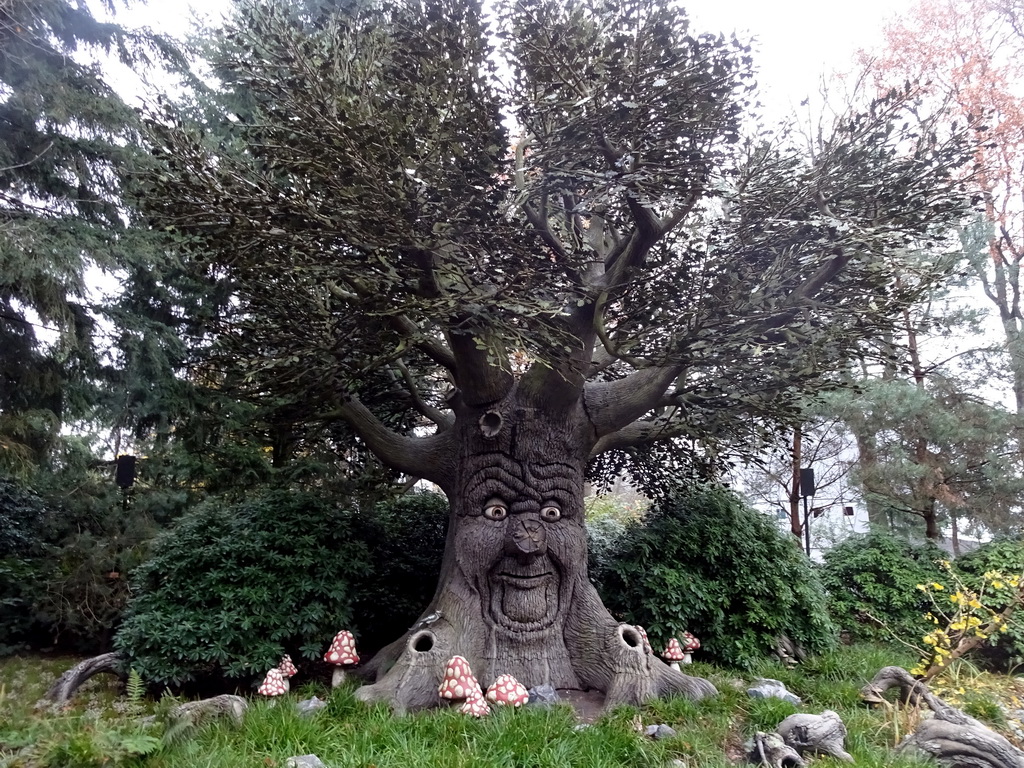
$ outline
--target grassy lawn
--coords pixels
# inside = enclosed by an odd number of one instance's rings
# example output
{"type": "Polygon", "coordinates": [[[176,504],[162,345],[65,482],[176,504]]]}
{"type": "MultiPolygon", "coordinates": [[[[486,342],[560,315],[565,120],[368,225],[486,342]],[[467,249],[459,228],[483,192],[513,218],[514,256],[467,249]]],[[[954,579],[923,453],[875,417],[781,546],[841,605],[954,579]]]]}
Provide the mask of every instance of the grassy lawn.
{"type": "MultiPolygon", "coordinates": [[[[57,712],[34,708],[51,681],[75,660],[11,657],[0,662],[0,768],[66,768],[145,765],[157,768],[228,768],[284,766],[288,756],[315,753],[331,768],[556,768],[648,768],[680,760],[689,768],[725,768],[742,760],[745,740],[756,730],[770,730],[788,714],[835,709],[848,727],[847,747],[859,768],[919,768],[929,763],[893,753],[892,748],[913,724],[909,715],[892,709],[868,710],[859,700],[858,691],[883,665],[909,665],[915,661],[895,648],[857,646],[812,659],[794,671],[768,662],[755,670],[726,670],[696,662],[692,673],[710,678],[722,693],[699,704],[677,699],[654,702],[640,710],[623,707],[590,726],[577,729],[573,710],[567,706],[497,712],[480,721],[445,710],[395,718],[383,707],[368,708],[355,700],[350,688],[328,691],[310,685],[274,702],[254,700],[241,728],[220,721],[188,732],[164,726],[161,717],[174,702],[131,701],[119,693],[115,678],[105,674],[87,683],[67,710],[57,712]],[[798,708],[779,700],[750,700],[744,689],[756,675],[781,680],[805,702],[798,708]],[[654,742],[636,733],[633,725],[638,714],[644,725],[666,723],[678,732],[677,737],[654,742]],[[314,694],[328,698],[330,706],[311,717],[300,717],[291,704],[314,694]],[[143,726],[139,718],[155,713],[155,724],[143,726]]],[[[1022,690],[1015,678],[982,674],[963,664],[946,682],[942,694],[1009,737],[998,702],[1013,707],[1022,690]]],[[[823,756],[814,762],[823,768],[846,764],[823,756]]]]}

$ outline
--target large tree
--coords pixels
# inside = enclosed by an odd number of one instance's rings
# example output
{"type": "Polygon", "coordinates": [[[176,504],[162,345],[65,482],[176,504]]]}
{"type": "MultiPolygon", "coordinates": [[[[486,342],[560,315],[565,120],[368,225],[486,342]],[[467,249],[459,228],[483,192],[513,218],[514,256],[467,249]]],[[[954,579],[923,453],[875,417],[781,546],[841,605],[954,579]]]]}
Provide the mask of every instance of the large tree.
{"type": "Polygon", "coordinates": [[[682,11],[648,0],[620,3],[517,0],[499,5],[495,30],[486,31],[479,4],[461,1],[301,3],[270,0],[244,4],[222,38],[216,71],[247,105],[227,111],[215,132],[192,124],[195,108],[169,109],[151,119],[155,152],[166,161],[147,197],[155,225],[173,235],[211,279],[229,281],[234,296],[216,320],[216,356],[245,395],[286,409],[296,426],[343,421],[384,464],[406,475],[435,482],[451,500],[451,520],[440,584],[421,621],[370,665],[378,678],[358,695],[404,708],[434,705],[445,660],[464,655],[484,685],[506,672],[527,684],[602,690],[612,705],[679,691],[697,697],[714,691],[708,683],[671,670],[646,648],[638,631],[612,618],[587,578],[582,497],[589,462],[678,438],[694,461],[712,459],[722,444],[751,444],[760,430],[791,415],[791,404],[940,276],[940,265],[905,256],[941,239],[967,205],[954,174],[965,154],[957,137],[911,119],[902,94],[892,93],[842,117],[807,150],[785,132],[742,137],[752,91],[749,51],[737,41],[692,33],[682,11]]]}

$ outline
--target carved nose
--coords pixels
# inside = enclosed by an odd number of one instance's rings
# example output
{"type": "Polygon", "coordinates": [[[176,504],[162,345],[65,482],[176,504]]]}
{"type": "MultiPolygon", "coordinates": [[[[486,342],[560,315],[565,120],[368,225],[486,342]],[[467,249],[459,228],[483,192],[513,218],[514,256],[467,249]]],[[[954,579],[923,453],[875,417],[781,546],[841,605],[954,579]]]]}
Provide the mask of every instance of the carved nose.
{"type": "Polygon", "coordinates": [[[509,524],[506,542],[510,555],[539,555],[544,553],[546,549],[546,535],[543,523],[539,519],[515,517],[509,524]]]}

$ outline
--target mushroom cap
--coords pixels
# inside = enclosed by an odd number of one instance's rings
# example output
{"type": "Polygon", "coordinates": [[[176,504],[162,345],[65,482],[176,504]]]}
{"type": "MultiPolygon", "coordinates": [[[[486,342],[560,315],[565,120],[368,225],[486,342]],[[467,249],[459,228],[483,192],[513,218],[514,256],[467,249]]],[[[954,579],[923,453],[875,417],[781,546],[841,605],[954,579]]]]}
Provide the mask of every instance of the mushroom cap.
{"type": "Polygon", "coordinates": [[[519,707],[529,702],[529,691],[515,677],[509,674],[503,674],[497,678],[487,690],[486,695],[487,700],[499,706],[508,706],[519,707]]]}
{"type": "Polygon", "coordinates": [[[439,696],[446,699],[454,700],[471,699],[476,695],[483,696],[478,682],[471,670],[467,660],[461,656],[454,656],[448,661],[443,678],[438,688],[439,696]]]}
{"type": "Polygon", "coordinates": [[[653,653],[653,650],[646,632],[643,626],[639,625],[634,625],[634,627],[640,635],[641,637],[643,649],[645,654],[649,654],[653,653]]]}
{"type": "Polygon", "coordinates": [[[683,648],[686,652],[690,652],[699,649],[701,646],[699,639],[689,632],[685,630],[682,634],[683,642],[683,648]]]}
{"type": "Polygon", "coordinates": [[[263,682],[257,690],[259,694],[270,697],[278,696],[287,693],[289,688],[285,676],[279,668],[276,667],[269,670],[263,682]]]}
{"type": "Polygon", "coordinates": [[[684,652],[678,640],[673,637],[669,641],[665,651],[661,654],[663,659],[670,661],[680,661],[684,659],[684,652]]]}
{"type": "Polygon", "coordinates": [[[292,677],[298,672],[297,668],[288,654],[285,654],[279,663],[278,668],[285,677],[292,677]]]}
{"type": "Polygon", "coordinates": [[[334,638],[330,647],[324,656],[324,660],[331,664],[342,666],[346,666],[358,664],[360,658],[356,652],[354,635],[349,631],[343,629],[334,638]]]}
{"type": "Polygon", "coordinates": [[[476,717],[483,717],[490,714],[490,709],[482,694],[479,693],[479,685],[477,688],[477,695],[467,698],[458,709],[460,713],[470,715],[476,717]]]}

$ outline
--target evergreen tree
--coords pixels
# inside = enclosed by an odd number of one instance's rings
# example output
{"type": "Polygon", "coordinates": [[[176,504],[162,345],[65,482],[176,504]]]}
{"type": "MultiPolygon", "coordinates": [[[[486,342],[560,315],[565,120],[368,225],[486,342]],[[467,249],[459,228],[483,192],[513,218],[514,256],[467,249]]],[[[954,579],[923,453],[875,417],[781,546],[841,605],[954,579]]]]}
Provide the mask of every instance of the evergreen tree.
{"type": "Polygon", "coordinates": [[[97,20],[83,0],[16,0],[0,5],[0,87],[5,92],[0,108],[0,377],[0,468],[22,472],[44,461],[62,421],[84,414],[94,395],[88,391],[98,370],[96,314],[91,310],[87,284],[90,269],[112,270],[139,256],[139,245],[121,196],[125,175],[139,155],[138,123],[136,114],[104,80],[97,58],[106,55],[139,66],[145,59],[148,44],[115,24],[97,20]]]}

